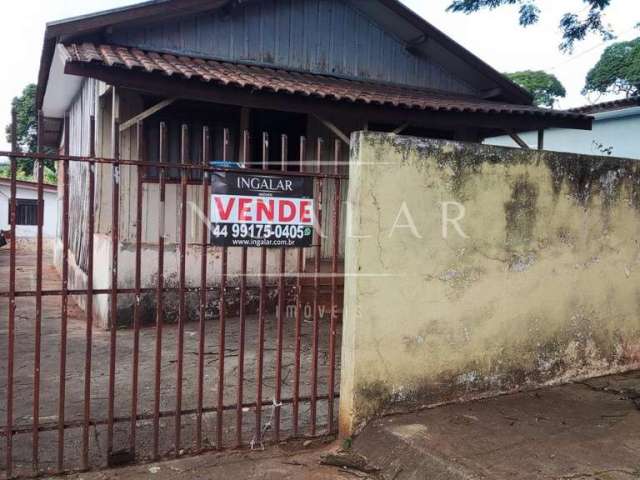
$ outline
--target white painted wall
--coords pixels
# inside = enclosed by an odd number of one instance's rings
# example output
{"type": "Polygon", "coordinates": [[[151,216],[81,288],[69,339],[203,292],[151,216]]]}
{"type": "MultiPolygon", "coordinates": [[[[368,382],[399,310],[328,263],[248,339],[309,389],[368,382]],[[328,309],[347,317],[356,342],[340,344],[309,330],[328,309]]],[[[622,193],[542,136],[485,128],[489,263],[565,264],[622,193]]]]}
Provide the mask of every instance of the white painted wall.
{"type": "MultiPolygon", "coordinates": [[[[56,191],[44,190],[44,212],[43,237],[55,237],[57,220],[57,195],[56,191]]],[[[9,216],[10,186],[4,183],[0,183],[0,229],[6,231],[10,231],[9,216]]],[[[17,199],[37,199],[37,191],[36,187],[26,187],[22,185],[17,185],[17,199]]],[[[37,226],[32,226],[16,225],[16,237],[36,237],[37,233],[37,226]]]]}
{"type": "MultiPolygon", "coordinates": [[[[593,155],[606,155],[595,144],[602,144],[605,148],[612,147],[611,155],[616,157],[640,159],[640,106],[621,110],[596,114],[592,131],[564,129],[549,129],[545,131],[544,148],[545,150],[593,155]]],[[[519,147],[509,136],[501,136],[488,139],[484,143],[492,145],[514,147],[519,147]]],[[[520,133],[520,137],[532,148],[537,148],[537,132],[520,133]]]]}

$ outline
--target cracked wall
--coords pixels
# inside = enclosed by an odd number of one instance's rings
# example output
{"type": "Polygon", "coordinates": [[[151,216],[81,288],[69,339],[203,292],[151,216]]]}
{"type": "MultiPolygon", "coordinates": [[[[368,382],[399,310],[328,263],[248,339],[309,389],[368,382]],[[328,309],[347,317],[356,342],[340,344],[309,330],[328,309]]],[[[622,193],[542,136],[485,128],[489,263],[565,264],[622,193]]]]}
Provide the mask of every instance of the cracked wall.
{"type": "Polygon", "coordinates": [[[353,433],[368,419],[379,414],[483,396],[636,368],[640,366],[640,163],[627,160],[532,151],[359,132],[352,139],[347,238],[341,401],[341,428],[344,435],[353,433]],[[443,237],[443,204],[447,202],[458,202],[466,211],[458,232],[449,224],[447,239],[443,237]]]}

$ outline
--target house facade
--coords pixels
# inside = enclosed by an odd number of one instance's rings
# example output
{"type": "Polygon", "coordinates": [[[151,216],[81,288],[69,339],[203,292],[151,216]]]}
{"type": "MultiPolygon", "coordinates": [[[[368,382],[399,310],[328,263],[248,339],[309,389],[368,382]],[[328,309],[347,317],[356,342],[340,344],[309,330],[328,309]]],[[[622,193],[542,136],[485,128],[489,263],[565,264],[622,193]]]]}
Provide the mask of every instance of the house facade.
{"type": "MultiPolygon", "coordinates": [[[[556,128],[545,129],[544,140],[545,149],[554,151],[592,155],[608,155],[624,158],[640,159],[640,136],[633,134],[640,129],[640,97],[632,98],[601,103],[577,108],[571,111],[587,114],[593,116],[593,127],[591,131],[556,128]]],[[[518,146],[509,136],[500,136],[486,140],[488,144],[503,146],[518,146]]],[[[537,132],[524,132],[519,135],[530,147],[534,148],[537,141],[537,132]]]]}
{"type": "MultiPolygon", "coordinates": [[[[235,161],[252,168],[275,163],[292,172],[319,168],[332,172],[336,158],[348,159],[351,133],[361,130],[376,130],[416,136],[478,142],[501,133],[544,129],[549,127],[587,129],[592,125],[588,115],[534,108],[530,95],[395,0],[157,0],[137,5],[48,24],[39,76],[38,107],[41,112],[43,144],[57,147],[66,142],[69,154],[157,162],[166,148],[165,161],[179,164],[188,137],[188,163],[200,163],[203,151],[210,151],[207,163],[218,160],[235,161]],[[265,160],[264,138],[272,141],[265,160]],[[288,137],[287,153],[278,139],[288,137]],[[307,138],[307,149],[301,149],[301,137],[307,138]],[[204,126],[211,134],[208,141],[203,138],[204,126]]],[[[163,218],[158,217],[159,191],[157,170],[125,166],[116,174],[118,215],[114,216],[114,173],[111,165],[96,165],[95,211],[89,211],[88,165],[69,163],[69,195],[73,208],[69,217],[70,287],[85,288],[89,253],[87,225],[90,216],[94,217],[93,246],[95,288],[110,288],[113,261],[117,261],[120,285],[130,287],[134,281],[135,245],[139,236],[142,246],[142,283],[149,287],[157,276],[158,237],[162,236],[166,245],[166,272],[178,271],[181,206],[179,174],[169,172],[163,218]],[[138,188],[142,188],[142,224],[136,224],[138,188]],[[113,250],[114,217],[118,223],[117,253],[113,250]]],[[[196,212],[203,207],[202,192],[195,186],[189,189],[186,229],[187,261],[198,265],[203,224],[196,212]]],[[[97,298],[93,306],[98,325],[109,326],[109,299],[104,295],[97,298]]],[[[328,240],[319,251],[323,261],[330,258],[333,232],[330,215],[323,215],[321,228],[328,240]]],[[[208,249],[210,283],[220,279],[220,248],[208,249]]],[[[228,271],[238,273],[240,258],[238,249],[229,249],[228,271]]],[[[258,273],[259,252],[249,248],[248,273],[258,273]]],[[[200,271],[187,265],[187,284],[198,284],[200,271]]],[[[333,182],[325,182],[325,198],[337,196],[333,182]]],[[[295,251],[287,254],[286,268],[294,268],[295,251]]],[[[125,316],[133,298],[119,306],[125,316]]],[[[348,162],[341,162],[339,172],[348,173],[348,162]]],[[[276,267],[276,257],[269,255],[269,269],[276,267]]],[[[316,249],[307,249],[306,258],[317,256],[316,249]]],[[[57,251],[59,259],[63,243],[59,238],[57,251]]],[[[344,181],[340,198],[347,199],[344,181]]]]}
{"type": "MultiPolygon", "coordinates": [[[[36,238],[38,229],[37,224],[38,193],[36,182],[17,180],[16,185],[16,237],[21,238],[36,238]]],[[[43,215],[43,237],[54,239],[56,235],[58,198],[56,186],[44,184],[43,189],[44,208],[43,215]]],[[[0,178],[0,229],[6,232],[10,231],[9,204],[11,197],[11,187],[9,179],[0,178]]]]}

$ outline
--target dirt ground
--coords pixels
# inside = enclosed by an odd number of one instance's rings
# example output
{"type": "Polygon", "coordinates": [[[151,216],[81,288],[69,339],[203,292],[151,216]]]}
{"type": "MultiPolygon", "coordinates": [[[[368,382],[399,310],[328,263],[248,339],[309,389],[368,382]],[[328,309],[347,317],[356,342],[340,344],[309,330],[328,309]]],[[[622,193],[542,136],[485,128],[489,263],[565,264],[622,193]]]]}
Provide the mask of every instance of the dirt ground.
{"type": "MultiPolygon", "coordinates": [[[[53,428],[40,434],[40,470],[51,473],[56,463],[59,381],[61,301],[59,297],[45,297],[43,302],[40,422],[53,428]]],[[[16,307],[14,425],[27,429],[31,428],[33,404],[35,303],[34,298],[18,298],[16,307]]],[[[83,312],[71,301],[68,325],[65,418],[65,422],[79,422],[83,419],[86,321],[83,312]]],[[[227,319],[225,359],[224,403],[228,408],[223,418],[224,446],[233,446],[235,439],[239,346],[239,319],[227,319]]],[[[92,421],[102,421],[107,419],[109,335],[106,331],[94,331],[93,339],[91,401],[92,421]]],[[[118,330],[117,338],[115,417],[128,417],[131,409],[133,334],[132,330],[118,330]]],[[[144,328],[140,336],[140,368],[138,414],[153,414],[156,333],[154,328],[144,328]]],[[[168,325],[164,328],[162,358],[161,411],[175,411],[177,341],[176,326],[168,325]]],[[[182,411],[194,410],[197,404],[198,323],[187,323],[185,331],[182,411]]],[[[218,322],[214,320],[206,323],[205,345],[204,408],[213,408],[217,404],[218,362],[218,322]]],[[[247,329],[243,388],[245,403],[256,402],[256,358],[258,326],[257,317],[247,318],[247,329]]],[[[273,315],[266,320],[263,389],[263,401],[271,403],[275,397],[276,321],[273,315]]],[[[290,399],[293,395],[295,338],[293,318],[285,318],[282,399],[290,399]]],[[[0,298],[0,385],[0,421],[3,425],[6,414],[7,316],[8,300],[0,298]]],[[[31,243],[19,243],[17,262],[18,289],[35,290],[35,250],[31,243]]],[[[312,323],[303,321],[300,396],[305,397],[311,394],[312,323]]],[[[318,395],[326,397],[329,371],[328,337],[329,326],[328,319],[320,324],[318,395]]],[[[15,434],[13,444],[14,466],[19,474],[31,474],[31,433],[15,434]]],[[[99,468],[106,466],[106,426],[97,426],[90,431],[90,454],[92,467],[99,468]]],[[[65,468],[71,470],[79,468],[81,443],[81,428],[71,427],[65,431],[65,468]]],[[[149,460],[152,447],[152,422],[140,419],[137,431],[136,457],[140,461],[149,460]]],[[[174,453],[174,417],[161,418],[160,449],[164,456],[174,453]]],[[[182,442],[178,449],[188,453],[195,445],[195,414],[184,414],[182,420],[182,442]]],[[[247,445],[256,434],[255,407],[245,407],[243,414],[243,440],[247,445]]],[[[130,434],[129,422],[116,422],[114,451],[127,448],[130,434]]],[[[216,413],[204,415],[204,447],[215,447],[216,413]]],[[[60,289],[60,278],[52,264],[51,255],[45,258],[45,289],[60,289]]],[[[0,249],[0,291],[8,291],[9,260],[8,248],[0,249]]],[[[285,403],[281,408],[281,428],[285,438],[292,428],[292,406],[285,403]]],[[[310,404],[306,402],[300,405],[300,434],[310,434],[310,404]]],[[[318,400],[318,434],[327,432],[327,400],[318,400]]],[[[272,417],[274,406],[262,408],[262,429],[272,417]]],[[[0,468],[4,469],[5,441],[0,437],[0,468]]],[[[339,359],[337,354],[336,392],[339,385],[339,359]]],[[[268,431],[264,441],[273,441],[273,431],[268,431]]]]}

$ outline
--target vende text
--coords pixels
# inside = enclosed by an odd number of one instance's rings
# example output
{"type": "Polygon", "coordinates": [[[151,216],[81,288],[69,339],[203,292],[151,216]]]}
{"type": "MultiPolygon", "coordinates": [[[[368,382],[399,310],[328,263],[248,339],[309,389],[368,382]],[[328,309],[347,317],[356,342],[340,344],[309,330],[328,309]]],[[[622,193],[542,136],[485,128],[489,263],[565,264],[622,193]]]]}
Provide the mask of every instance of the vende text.
{"type": "Polygon", "coordinates": [[[243,196],[214,194],[212,198],[212,223],[278,224],[293,225],[313,225],[313,200],[309,199],[243,196]]]}

